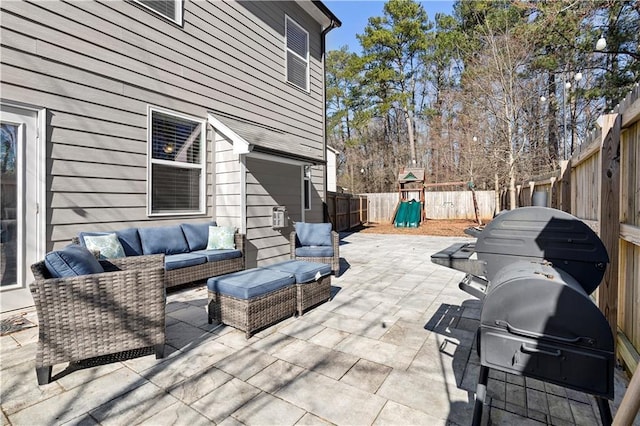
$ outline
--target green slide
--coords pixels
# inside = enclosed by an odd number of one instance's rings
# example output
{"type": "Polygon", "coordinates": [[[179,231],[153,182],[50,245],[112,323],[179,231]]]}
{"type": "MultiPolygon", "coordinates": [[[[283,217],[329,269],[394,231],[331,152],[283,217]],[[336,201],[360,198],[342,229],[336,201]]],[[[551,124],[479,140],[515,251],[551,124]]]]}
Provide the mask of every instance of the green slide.
{"type": "Polygon", "coordinates": [[[408,201],[401,201],[394,222],[394,227],[418,227],[420,223],[421,219],[421,213],[420,202],[413,200],[408,201]]]}

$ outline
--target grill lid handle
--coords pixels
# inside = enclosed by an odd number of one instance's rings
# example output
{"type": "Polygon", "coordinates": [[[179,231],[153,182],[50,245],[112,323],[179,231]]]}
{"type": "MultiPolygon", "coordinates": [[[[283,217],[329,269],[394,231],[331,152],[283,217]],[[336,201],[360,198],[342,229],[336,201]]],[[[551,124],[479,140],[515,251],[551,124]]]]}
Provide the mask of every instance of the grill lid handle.
{"type": "Polygon", "coordinates": [[[541,334],[521,329],[514,327],[506,321],[500,320],[496,320],[495,324],[500,327],[506,328],[509,333],[531,338],[538,339],[543,339],[555,341],[565,343],[577,343],[583,341],[592,346],[595,344],[595,340],[592,338],[580,336],[573,338],[568,338],[556,336],[548,334],[541,334]]]}
{"type": "Polygon", "coordinates": [[[548,350],[542,349],[538,347],[533,347],[529,346],[525,343],[524,342],[521,346],[521,351],[525,353],[528,353],[546,355],[556,357],[560,357],[562,353],[559,349],[554,350],[548,350]]]}

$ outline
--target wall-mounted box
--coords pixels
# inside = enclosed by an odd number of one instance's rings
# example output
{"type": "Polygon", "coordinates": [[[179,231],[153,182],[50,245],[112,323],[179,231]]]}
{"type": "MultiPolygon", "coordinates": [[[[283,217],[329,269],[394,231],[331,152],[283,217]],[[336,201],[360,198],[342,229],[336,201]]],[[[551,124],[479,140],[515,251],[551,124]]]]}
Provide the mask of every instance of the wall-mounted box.
{"type": "Polygon", "coordinates": [[[286,207],[282,206],[273,207],[272,218],[272,228],[276,229],[280,228],[284,228],[288,226],[288,222],[287,213],[286,207]]]}

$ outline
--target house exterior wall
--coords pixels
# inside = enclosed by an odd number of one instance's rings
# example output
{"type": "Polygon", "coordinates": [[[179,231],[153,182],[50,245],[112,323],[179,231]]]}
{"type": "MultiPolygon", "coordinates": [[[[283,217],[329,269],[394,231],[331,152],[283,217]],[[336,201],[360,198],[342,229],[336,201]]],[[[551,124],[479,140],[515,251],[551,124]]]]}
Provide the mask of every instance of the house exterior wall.
{"type": "Polygon", "coordinates": [[[293,229],[293,222],[302,220],[302,187],[300,183],[301,171],[301,166],[270,161],[248,157],[246,161],[247,208],[247,229],[246,266],[248,268],[285,260],[289,259],[289,235],[293,229]],[[272,226],[272,213],[275,206],[281,206],[286,208],[288,221],[288,227],[275,229],[272,226]]]}
{"type": "MultiPolygon", "coordinates": [[[[178,26],[133,2],[115,1],[93,2],[3,2],[1,14],[2,100],[47,108],[46,130],[47,160],[46,168],[47,250],[62,247],[81,230],[109,230],[132,226],[151,226],[210,218],[235,224],[242,220],[240,165],[239,157],[231,154],[222,137],[208,125],[206,213],[199,215],[149,217],[147,211],[147,110],[149,105],[204,119],[208,113],[239,117],[258,128],[268,127],[287,136],[276,141],[256,139],[250,143],[322,160],[324,156],[323,123],[323,74],[320,27],[296,2],[236,2],[184,0],[184,25],[178,26]],[[284,34],[285,14],[309,31],[310,88],[308,92],[286,83],[284,34]]],[[[324,180],[314,177],[317,193],[324,198],[324,180]]],[[[247,211],[255,199],[247,199],[247,211]]]]}

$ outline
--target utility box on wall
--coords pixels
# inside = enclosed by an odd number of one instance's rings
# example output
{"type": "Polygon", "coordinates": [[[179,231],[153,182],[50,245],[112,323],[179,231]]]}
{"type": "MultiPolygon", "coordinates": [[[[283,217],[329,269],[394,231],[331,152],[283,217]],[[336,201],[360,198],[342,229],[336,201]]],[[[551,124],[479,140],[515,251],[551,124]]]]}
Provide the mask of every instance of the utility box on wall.
{"type": "Polygon", "coordinates": [[[282,206],[273,207],[272,218],[272,228],[276,229],[288,227],[288,223],[287,212],[286,207],[282,206]]]}

